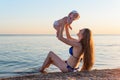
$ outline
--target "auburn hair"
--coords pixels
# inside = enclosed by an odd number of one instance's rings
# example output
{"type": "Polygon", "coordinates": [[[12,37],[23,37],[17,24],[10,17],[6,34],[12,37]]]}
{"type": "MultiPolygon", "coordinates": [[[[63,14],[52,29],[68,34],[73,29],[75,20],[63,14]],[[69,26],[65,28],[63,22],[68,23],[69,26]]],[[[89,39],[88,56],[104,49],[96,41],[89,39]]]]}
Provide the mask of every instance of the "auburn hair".
{"type": "Polygon", "coordinates": [[[92,32],[89,30],[91,29],[85,28],[83,33],[82,36],[83,34],[83,39],[80,41],[82,45],[84,57],[83,58],[83,65],[81,69],[81,71],[87,70],[87,71],[91,70],[92,66],[93,68],[94,60],[94,49],[92,36],[92,32]]]}

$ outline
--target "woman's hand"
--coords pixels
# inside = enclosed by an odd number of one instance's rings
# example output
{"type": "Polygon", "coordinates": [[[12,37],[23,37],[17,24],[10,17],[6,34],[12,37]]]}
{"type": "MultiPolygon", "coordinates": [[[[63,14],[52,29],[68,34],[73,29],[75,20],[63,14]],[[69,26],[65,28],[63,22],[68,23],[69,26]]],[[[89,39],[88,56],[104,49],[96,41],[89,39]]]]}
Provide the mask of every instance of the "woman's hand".
{"type": "Polygon", "coordinates": [[[64,25],[60,26],[58,33],[58,39],[61,39],[59,38],[63,37],[64,25]]]}
{"type": "Polygon", "coordinates": [[[71,28],[70,24],[66,24],[65,28],[70,28],[72,31],[72,26],[71,28]]]}
{"type": "Polygon", "coordinates": [[[67,25],[67,28],[70,27],[68,28],[72,30],[72,27],[69,25],[67,25]]]}
{"type": "Polygon", "coordinates": [[[69,31],[70,26],[68,24],[65,26],[65,30],[67,39],[71,39],[71,37],[69,31]]]}

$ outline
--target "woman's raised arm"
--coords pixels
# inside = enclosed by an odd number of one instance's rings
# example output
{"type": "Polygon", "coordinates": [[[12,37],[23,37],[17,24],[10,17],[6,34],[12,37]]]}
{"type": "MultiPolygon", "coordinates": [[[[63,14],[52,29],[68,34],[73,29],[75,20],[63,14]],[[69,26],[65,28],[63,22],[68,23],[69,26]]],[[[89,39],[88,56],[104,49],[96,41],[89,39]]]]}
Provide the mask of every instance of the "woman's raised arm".
{"type": "Polygon", "coordinates": [[[72,38],[69,31],[69,25],[65,25],[66,36],[67,38],[68,39],[76,41],[76,39],[72,38]]]}
{"type": "Polygon", "coordinates": [[[67,25],[62,25],[60,28],[60,30],[58,34],[58,39],[63,42],[69,45],[74,46],[81,46],[78,44],[79,43],[73,40],[68,39],[63,37],[63,35],[64,27],[67,25]]]}
{"type": "Polygon", "coordinates": [[[65,25],[65,30],[67,39],[71,39],[71,35],[70,35],[68,27],[69,27],[69,25],[65,25]]]}

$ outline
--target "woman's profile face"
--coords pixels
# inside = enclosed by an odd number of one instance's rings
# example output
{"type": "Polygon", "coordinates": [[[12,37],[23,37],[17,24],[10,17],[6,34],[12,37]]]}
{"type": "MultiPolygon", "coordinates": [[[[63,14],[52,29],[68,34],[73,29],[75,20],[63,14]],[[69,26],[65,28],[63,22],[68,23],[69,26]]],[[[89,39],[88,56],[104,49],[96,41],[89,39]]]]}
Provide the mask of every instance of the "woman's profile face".
{"type": "Polygon", "coordinates": [[[84,29],[83,29],[79,30],[79,32],[77,34],[78,38],[81,39],[83,38],[84,29]]]}

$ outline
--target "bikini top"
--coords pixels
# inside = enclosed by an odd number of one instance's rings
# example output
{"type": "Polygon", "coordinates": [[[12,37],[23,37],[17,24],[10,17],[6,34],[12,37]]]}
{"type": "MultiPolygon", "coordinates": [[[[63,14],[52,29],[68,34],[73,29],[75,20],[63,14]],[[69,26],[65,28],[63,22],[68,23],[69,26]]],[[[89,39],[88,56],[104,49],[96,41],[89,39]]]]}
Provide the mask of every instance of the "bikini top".
{"type": "Polygon", "coordinates": [[[73,46],[69,48],[69,54],[73,56],[73,46]]]}
{"type": "Polygon", "coordinates": [[[75,58],[80,59],[76,57],[73,55],[73,46],[69,48],[69,54],[73,56],[75,58]]]}

